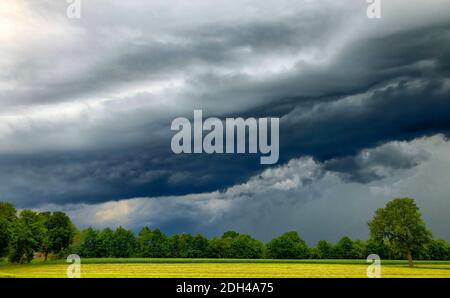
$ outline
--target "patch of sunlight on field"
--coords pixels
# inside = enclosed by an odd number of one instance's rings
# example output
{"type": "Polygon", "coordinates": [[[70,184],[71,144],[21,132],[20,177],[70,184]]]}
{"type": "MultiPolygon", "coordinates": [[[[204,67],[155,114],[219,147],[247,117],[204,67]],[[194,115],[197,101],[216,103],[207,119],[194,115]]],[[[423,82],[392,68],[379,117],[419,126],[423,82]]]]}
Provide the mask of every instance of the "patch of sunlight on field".
{"type": "MultiPolygon", "coordinates": [[[[288,277],[331,277],[338,278],[353,277],[362,278],[366,277],[367,265],[353,264],[300,264],[278,263],[162,263],[140,263],[135,264],[82,264],[81,271],[81,276],[86,278],[105,277],[188,277],[196,278],[207,277],[236,277],[240,278],[251,277],[279,278],[288,277]]],[[[30,264],[26,265],[0,265],[0,277],[24,277],[28,278],[39,277],[66,277],[67,264],[30,264]]],[[[450,264],[421,264],[412,269],[402,265],[382,265],[382,277],[425,277],[450,278],[450,264]]]]}

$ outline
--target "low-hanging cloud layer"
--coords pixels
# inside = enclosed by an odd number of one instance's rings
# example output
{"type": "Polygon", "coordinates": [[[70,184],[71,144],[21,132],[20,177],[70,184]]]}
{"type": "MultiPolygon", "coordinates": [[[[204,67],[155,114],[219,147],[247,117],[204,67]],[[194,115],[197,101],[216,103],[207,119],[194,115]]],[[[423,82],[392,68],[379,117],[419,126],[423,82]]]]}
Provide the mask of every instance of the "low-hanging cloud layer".
{"type": "Polygon", "coordinates": [[[321,237],[333,239],[344,233],[364,237],[365,223],[376,208],[394,195],[416,197],[437,234],[450,240],[443,210],[449,211],[445,185],[439,185],[442,175],[449,177],[449,156],[444,154],[450,125],[450,0],[412,1],[382,1],[382,19],[368,19],[366,15],[367,1],[228,1],[114,1],[98,0],[82,1],[81,19],[67,19],[65,1],[26,0],[18,1],[7,0],[0,3],[0,182],[0,199],[11,201],[21,208],[58,208],[68,211],[80,226],[124,225],[135,229],[146,224],[165,228],[168,232],[199,231],[212,235],[228,228],[244,231],[265,239],[287,229],[300,230],[310,242],[321,237]],[[193,109],[202,109],[205,117],[280,117],[280,162],[275,167],[261,166],[256,155],[174,155],[170,149],[171,121],[176,117],[192,117],[193,109]]]}
{"type": "Polygon", "coordinates": [[[202,232],[210,236],[220,234],[229,229],[249,233],[264,240],[288,230],[298,230],[311,245],[321,239],[336,240],[345,234],[364,239],[367,237],[367,222],[373,215],[375,209],[381,207],[393,197],[404,196],[415,197],[427,223],[437,238],[450,239],[450,234],[448,228],[450,207],[448,178],[450,174],[450,141],[441,135],[436,135],[407,142],[391,142],[372,149],[364,150],[355,156],[336,159],[323,163],[316,162],[310,157],[294,158],[285,165],[266,170],[243,183],[224,190],[207,193],[178,196],[136,198],[96,204],[71,204],[63,206],[51,204],[40,207],[46,210],[64,210],[82,227],[94,226],[98,228],[124,226],[137,230],[144,226],[159,227],[168,232],[202,232]],[[361,176],[377,177],[366,183],[352,182],[348,175],[361,172],[361,176]]]}

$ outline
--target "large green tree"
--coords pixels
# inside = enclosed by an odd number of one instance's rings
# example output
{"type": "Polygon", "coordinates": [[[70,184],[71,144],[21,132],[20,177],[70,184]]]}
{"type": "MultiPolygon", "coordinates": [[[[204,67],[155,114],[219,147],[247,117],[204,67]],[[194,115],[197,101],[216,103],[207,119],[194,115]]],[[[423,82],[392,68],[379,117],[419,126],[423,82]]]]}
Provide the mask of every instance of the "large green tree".
{"type": "Polygon", "coordinates": [[[312,251],[312,254],[314,258],[323,259],[331,259],[335,258],[335,256],[333,244],[327,241],[323,240],[319,240],[318,242],[312,251]]]}
{"type": "Polygon", "coordinates": [[[148,257],[157,258],[168,257],[170,254],[170,244],[169,240],[165,234],[158,229],[152,231],[149,227],[144,227],[140,232],[138,236],[139,249],[141,257],[148,257]]]}
{"type": "Polygon", "coordinates": [[[226,258],[227,245],[229,244],[222,239],[217,237],[213,237],[208,241],[208,245],[207,249],[206,256],[210,258],[226,258]]]}
{"type": "Polygon", "coordinates": [[[185,233],[180,233],[182,234],[176,234],[170,237],[169,241],[170,245],[170,253],[171,257],[186,258],[191,256],[191,250],[193,238],[193,236],[189,234],[185,233]]]}
{"type": "Polygon", "coordinates": [[[82,257],[89,258],[104,257],[104,255],[102,255],[101,246],[101,242],[99,238],[99,233],[95,230],[91,228],[87,228],[83,233],[83,241],[80,246],[80,250],[79,252],[82,257]]]}
{"type": "Polygon", "coordinates": [[[249,236],[250,235],[241,234],[233,238],[232,238],[230,250],[229,257],[234,258],[246,259],[250,259],[261,258],[263,253],[264,246],[261,242],[249,236]]]}
{"type": "Polygon", "coordinates": [[[345,236],[344,236],[335,244],[334,248],[335,254],[338,259],[352,259],[353,257],[353,242],[349,237],[345,236]]]}
{"type": "Polygon", "coordinates": [[[98,235],[99,246],[99,250],[98,253],[103,257],[114,257],[114,242],[115,244],[114,235],[114,231],[110,228],[104,228],[98,235]]]}
{"type": "Polygon", "coordinates": [[[243,234],[233,231],[227,231],[219,238],[213,238],[209,241],[206,255],[209,257],[218,258],[262,258],[264,250],[264,245],[259,241],[253,238],[248,235],[243,234]]]}
{"type": "Polygon", "coordinates": [[[190,257],[197,258],[202,258],[207,256],[208,240],[206,237],[200,234],[196,234],[193,238],[191,244],[190,257]]]}
{"type": "Polygon", "coordinates": [[[135,254],[136,248],[136,239],[132,231],[125,229],[119,226],[114,232],[112,240],[112,248],[113,256],[117,258],[126,258],[131,257],[135,254]]]}
{"type": "Polygon", "coordinates": [[[267,245],[267,257],[275,259],[302,259],[309,258],[310,254],[310,250],[305,241],[299,236],[297,232],[291,231],[271,240],[267,245]]]}
{"type": "Polygon", "coordinates": [[[12,230],[12,234],[10,246],[10,255],[9,257],[11,262],[24,263],[30,262],[33,258],[34,252],[38,251],[41,248],[45,230],[43,223],[38,213],[30,210],[22,210],[18,219],[14,223],[12,230]]]}
{"type": "Polygon", "coordinates": [[[358,240],[354,241],[348,237],[344,236],[335,244],[334,249],[334,253],[336,258],[341,259],[361,259],[366,257],[365,253],[366,249],[366,244],[362,241],[358,240]]]}
{"type": "Polygon", "coordinates": [[[48,212],[41,213],[40,216],[43,223],[44,228],[45,228],[43,237],[42,238],[42,244],[41,248],[46,262],[49,253],[53,253],[57,254],[61,253],[65,249],[67,249],[72,242],[73,238],[75,234],[75,228],[70,219],[65,213],[58,211],[52,213],[48,212]]]}
{"type": "Polygon", "coordinates": [[[410,267],[413,267],[413,255],[418,254],[422,251],[431,240],[431,233],[426,227],[419,210],[413,199],[409,198],[397,198],[387,203],[385,208],[377,209],[373,219],[368,223],[371,237],[374,239],[387,241],[394,250],[400,252],[406,256],[410,267]]]}

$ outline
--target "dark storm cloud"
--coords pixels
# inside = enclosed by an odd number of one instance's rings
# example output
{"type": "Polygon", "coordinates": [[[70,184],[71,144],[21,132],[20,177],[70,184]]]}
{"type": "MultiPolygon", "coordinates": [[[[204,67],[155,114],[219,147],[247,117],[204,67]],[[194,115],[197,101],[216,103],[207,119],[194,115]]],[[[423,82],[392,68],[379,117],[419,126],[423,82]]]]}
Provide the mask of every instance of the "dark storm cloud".
{"type": "Polygon", "coordinates": [[[342,172],[327,171],[326,164],[317,162],[310,158],[292,159],[288,164],[266,170],[242,184],[236,185],[221,192],[214,192],[181,196],[171,196],[138,198],[95,204],[43,205],[42,210],[63,210],[69,213],[79,227],[125,226],[137,232],[142,226],[159,227],[168,233],[176,232],[203,233],[208,236],[217,236],[230,229],[250,234],[262,240],[268,240],[288,230],[296,230],[312,246],[320,239],[336,241],[344,235],[358,239],[366,239],[368,234],[367,221],[377,209],[394,197],[405,196],[414,197],[421,210],[427,224],[437,238],[450,239],[447,215],[450,209],[448,177],[450,169],[450,142],[441,135],[436,135],[407,142],[391,142],[375,148],[365,150],[351,159],[346,157],[336,163],[366,165],[366,169],[379,174],[389,174],[382,178],[366,183],[353,183],[342,176],[342,172]],[[420,162],[420,166],[410,167],[408,159],[420,162]],[[390,166],[390,161],[401,164],[390,166]]]}
{"type": "Polygon", "coordinates": [[[450,128],[449,113],[450,109],[449,90],[446,85],[449,81],[420,79],[410,79],[397,81],[378,89],[371,90],[366,93],[350,96],[340,101],[322,104],[303,108],[299,107],[288,114],[285,118],[287,130],[285,134],[291,136],[282,147],[288,159],[291,152],[289,148],[294,148],[294,156],[301,149],[303,154],[316,156],[321,161],[339,156],[356,154],[359,150],[377,145],[392,140],[409,140],[424,135],[430,135],[440,132],[448,133],[450,128]]]}
{"type": "MultiPolygon", "coordinates": [[[[345,17],[345,13],[326,18],[325,12],[318,11],[300,20],[297,15],[275,20],[259,20],[233,24],[217,24],[213,22],[204,26],[187,29],[179,28],[164,33],[147,29],[148,22],[144,18],[140,24],[128,23],[121,25],[113,25],[117,31],[113,34],[104,32],[110,25],[90,19],[81,19],[72,34],[81,39],[79,45],[70,39],[70,33],[63,37],[67,39],[66,44],[46,46],[38,50],[23,50],[26,55],[16,57],[14,67],[7,70],[5,76],[19,78],[23,84],[17,88],[1,94],[0,100],[5,103],[16,104],[37,104],[68,101],[95,93],[110,92],[134,82],[165,79],[178,75],[189,76],[193,81],[202,80],[203,73],[196,79],[196,68],[208,72],[217,68],[237,67],[246,59],[251,59],[269,53],[295,53],[304,48],[312,48],[322,45],[324,41],[332,35],[333,25],[345,17]],[[47,76],[42,69],[56,69],[67,63],[68,67],[60,70],[57,76],[47,76]],[[73,68],[67,60],[78,59],[79,66],[73,68]],[[136,35],[126,32],[133,29],[140,32],[136,35]],[[250,49],[249,53],[242,52],[244,48],[250,49]],[[97,59],[101,52],[101,59],[97,59]]],[[[64,5],[44,3],[48,12],[38,5],[40,16],[60,19],[66,26],[68,21],[60,18],[59,12],[64,11],[64,5]]],[[[87,14],[93,13],[92,17],[97,16],[92,7],[102,7],[98,1],[91,6],[86,5],[87,14]]],[[[130,18],[136,13],[132,10],[125,14],[125,19],[130,18]]],[[[216,92],[213,87],[209,92],[211,97],[216,92]]]]}
{"type": "Polygon", "coordinates": [[[242,183],[265,169],[254,155],[174,155],[170,149],[170,122],[176,115],[191,118],[193,109],[202,108],[206,116],[254,117],[281,116],[281,164],[307,154],[323,164],[326,170],[339,173],[344,179],[365,183],[384,178],[392,171],[414,167],[424,159],[389,148],[372,154],[369,160],[355,158],[362,150],[397,140],[409,140],[426,135],[450,132],[449,74],[450,70],[449,21],[444,14],[405,21],[399,11],[378,22],[366,19],[363,6],[351,6],[330,2],[328,6],[296,4],[288,1],[277,2],[276,8],[264,7],[255,13],[236,4],[227,11],[235,14],[223,15],[202,2],[211,15],[190,6],[184,12],[153,4],[131,5],[98,1],[86,4],[82,20],[68,20],[63,16],[65,5],[39,1],[31,4],[39,22],[49,22],[53,29],[42,26],[37,28],[38,37],[27,41],[19,40],[16,52],[6,49],[0,51],[8,59],[2,75],[0,99],[4,107],[0,132],[1,196],[22,206],[34,206],[46,202],[60,203],[97,202],[127,198],[210,192],[242,183]]]}

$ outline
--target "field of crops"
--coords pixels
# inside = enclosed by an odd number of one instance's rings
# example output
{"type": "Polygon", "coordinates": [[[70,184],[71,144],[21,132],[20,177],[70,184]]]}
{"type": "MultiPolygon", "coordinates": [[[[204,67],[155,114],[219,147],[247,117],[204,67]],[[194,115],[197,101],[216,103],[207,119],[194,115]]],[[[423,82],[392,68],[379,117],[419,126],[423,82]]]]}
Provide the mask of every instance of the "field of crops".
{"type": "MultiPolygon", "coordinates": [[[[83,259],[81,267],[81,277],[91,278],[98,277],[192,277],[196,278],[209,277],[333,277],[339,278],[352,277],[366,277],[367,264],[362,260],[260,260],[184,259],[83,259]]],[[[414,268],[407,268],[405,261],[386,261],[381,268],[382,277],[427,277],[450,278],[450,262],[433,262],[419,261],[414,268]]],[[[66,277],[67,264],[62,261],[50,261],[46,263],[38,260],[30,264],[23,265],[17,264],[0,264],[0,277],[24,277],[28,278],[39,277],[66,277]]]]}

